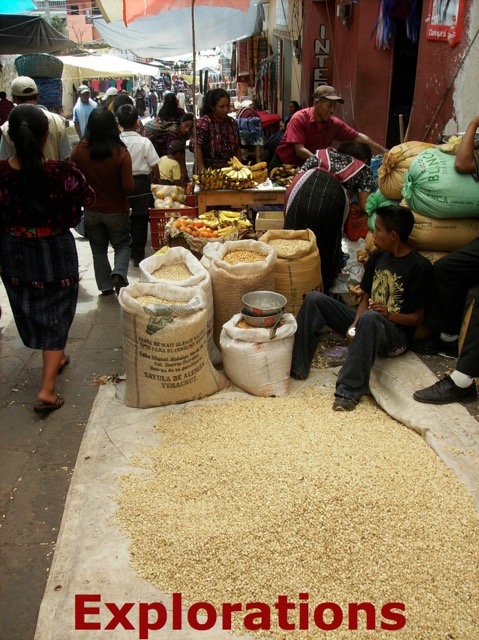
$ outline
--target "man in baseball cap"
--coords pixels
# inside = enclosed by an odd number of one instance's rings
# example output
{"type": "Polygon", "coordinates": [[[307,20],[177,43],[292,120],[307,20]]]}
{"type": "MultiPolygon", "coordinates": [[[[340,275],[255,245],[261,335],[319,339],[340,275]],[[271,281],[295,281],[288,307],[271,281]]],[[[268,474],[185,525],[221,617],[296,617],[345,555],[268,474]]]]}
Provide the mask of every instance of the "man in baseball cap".
{"type": "MultiPolygon", "coordinates": [[[[44,148],[44,154],[45,158],[53,160],[65,160],[69,158],[71,153],[71,145],[66,130],[66,122],[60,115],[49,112],[43,105],[38,104],[39,97],[39,91],[35,82],[32,78],[25,76],[19,76],[12,81],[11,86],[11,92],[13,100],[16,104],[32,104],[37,106],[42,109],[47,117],[49,128],[47,141],[44,148]]],[[[0,144],[0,160],[5,160],[15,155],[15,148],[8,134],[8,121],[1,126],[2,134],[0,144]]]]}
{"type": "Polygon", "coordinates": [[[86,85],[81,84],[77,89],[78,99],[73,109],[73,121],[77,135],[82,138],[91,112],[99,106],[91,97],[90,88],[86,85]]]}
{"type": "Polygon", "coordinates": [[[103,100],[102,105],[103,106],[111,111],[113,110],[112,107],[113,102],[116,97],[119,93],[119,92],[115,87],[112,87],[108,88],[102,100],[103,100]]]}
{"type": "Polygon", "coordinates": [[[334,140],[340,142],[361,142],[369,145],[373,153],[383,153],[387,150],[367,136],[349,126],[334,115],[337,104],[344,104],[344,101],[332,85],[320,85],[314,90],[312,107],[300,110],[293,114],[289,121],[285,134],[278,146],[269,168],[271,169],[282,164],[289,164],[300,166],[319,149],[330,147],[334,140]]]}

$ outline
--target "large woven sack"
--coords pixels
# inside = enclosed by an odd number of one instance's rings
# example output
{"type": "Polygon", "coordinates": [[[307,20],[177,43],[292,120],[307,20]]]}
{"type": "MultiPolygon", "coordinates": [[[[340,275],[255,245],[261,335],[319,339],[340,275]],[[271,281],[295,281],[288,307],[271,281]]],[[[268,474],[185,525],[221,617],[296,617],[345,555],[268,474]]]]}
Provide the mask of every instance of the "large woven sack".
{"type": "Polygon", "coordinates": [[[449,255],[449,252],[435,251],[420,251],[418,252],[432,263],[432,264],[441,258],[447,255],[449,255]]]}
{"type": "Polygon", "coordinates": [[[214,306],[214,339],[218,347],[223,324],[243,308],[242,296],[249,292],[258,290],[265,291],[274,291],[275,281],[274,273],[277,256],[276,251],[270,246],[255,240],[242,240],[240,241],[228,241],[223,244],[215,243],[216,251],[210,250],[207,259],[209,263],[208,269],[210,273],[212,282],[214,306]],[[226,254],[234,251],[255,251],[263,254],[265,259],[257,262],[241,262],[237,264],[230,264],[222,259],[226,254]]]}
{"type": "Polygon", "coordinates": [[[297,328],[296,320],[292,314],[283,314],[282,324],[278,327],[274,338],[270,340],[270,329],[256,328],[243,329],[236,326],[242,318],[242,314],[235,314],[223,327],[220,338],[220,344],[223,355],[223,363],[226,374],[231,381],[245,391],[253,395],[265,397],[274,396],[283,396],[288,393],[294,336],[297,328]]]}
{"type": "Polygon", "coordinates": [[[413,211],[414,219],[414,226],[409,238],[410,242],[416,249],[424,251],[431,251],[450,252],[460,248],[471,242],[479,236],[479,218],[456,218],[442,219],[427,217],[413,211]]]}
{"type": "Polygon", "coordinates": [[[308,245],[303,248],[294,249],[294,242],[290,250],[276,246],[277,258],[274,271],[275,281],[274,290],[286,297],[287,303],[285,307],[286,311],[296,316],[307,293],[314,290],[322,292],[321,263],[315,235],[311,230],[271,230],[262,235],[260,241],[269,244],[275,240],[300,240],[307,241],[308,245]]]}
{"type": "Polygon", "coordinates": [[[370,231],[374,232],[375,226],[376,213],[379,208],[384,206],[393,205],[398,205],[401,200],[393,200],[388,198],[379,190],[375,191],[377,192],[370,193],[366,201],[365,207],[368,217],[368,226],[370,231]]]}
{"type": "Polygon", "coordinates": [[[158,283],[140,283],[121,289],[119,299],[121,308],[123,339],[123,352],[126,376],[125,403],[130,407],[145,408],[185,402],[207,397],[228,385],[226,378],[214,368],[208,356],[207,343],[207,323],[206,296],[200,287],[181,287],[158,283]],[[136,300],[142,296],[153,296],[172,302],[143,304],[136,300]]]}
{"type": "Polygon", "coordinates": [[[141,282],[161,282],[165,284],[173,284],[184,287],[192,287],[199,286],[206,295],[207,309],[208,344],[208,353],[213,364],[221,364],[221,354],[213,339],[213,330],[214,312],[213,297],[210,273],[188,249],[181,247],[175,247],[167,249],[165,253],[157,253],[143,260],[140,264],[140,278],[141,282]],[[180,263],[185,265],[192,275],[184,280],[179,280],[163,279],[154,275],[155,272],[162,267],[166,267],[174,265],[180,263]]]}
{"type": "Polygon", "coordinates": [[[411,164],[406,176],[402,193],[409,207],[413,210],[427,217],[442,218],[458,218],[479,217],[479,185],[471,175],[458,173],[454,168],[455,156],[443,153],[437,149],[428,149],[417,156],[411,164]]]}
{"type": "Polygon", "coordinates": [[[393,200],[397,199],[401,199],[401,192],[404,182],[405,175],[415,157],[426,149],[436,146],[428,143],[410,141],[393,147],[388,152],[384,154],[383,161],[378,170],[378,183],[379,189],[385,197],[393,200]]]}

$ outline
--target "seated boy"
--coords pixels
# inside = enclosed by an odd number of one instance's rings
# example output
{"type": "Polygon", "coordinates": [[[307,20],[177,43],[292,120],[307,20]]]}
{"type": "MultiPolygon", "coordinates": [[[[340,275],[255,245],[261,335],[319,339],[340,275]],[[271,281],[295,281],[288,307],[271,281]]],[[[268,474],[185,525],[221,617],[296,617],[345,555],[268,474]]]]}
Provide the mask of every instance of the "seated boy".
{"type": "Polygon", "coordinates": [[[350,342],[345,361],[338,375],[333,409],[337,411],[353,411],[361,397],[369,391],[370,372],[377,355],[392,357],[402,354],[410,346],[417,326],[422,323],[426,300],[433,282],[432,264],[407,243],[414,221],[413,214],[408,208],[394,205],[380,208],[377,212],[373,237],[376,249],[369,258],[361,284],[363,294],[357,310],[351,308],[322,293],[312,292],[306,296],[297,318],[298,327],[294,344],[291,371],[291,377],[304,380],[309,374],[311,364],[319,342],[320,330],[326,325],[338,333],[347,334],[350,342]]]}
{"type": "Polygon", "coordinates": [[[182,180],[180,162],[182,156],[185,150],[185,146],[183,142],[179,140],[173,140],[168,147],[168,154],[161,157],[159,163],[160,179],[160,183],[165,184],[169,184],[182,185],[182,180]]]}

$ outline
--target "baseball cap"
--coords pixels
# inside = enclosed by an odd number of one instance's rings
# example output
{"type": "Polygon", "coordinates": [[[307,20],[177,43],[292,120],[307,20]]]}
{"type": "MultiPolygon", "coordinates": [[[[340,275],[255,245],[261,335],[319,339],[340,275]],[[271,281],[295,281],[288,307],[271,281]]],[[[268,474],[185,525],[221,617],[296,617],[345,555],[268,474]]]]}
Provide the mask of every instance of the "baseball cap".
{"type": "Polygon", "coordinates": [[[323,98],[334,101],[344,104],[344,100],[338,95],[335,89],[331,86],[325,85],[321,85],[315,89],[314,94],[314,98],[315,100],[323,98]]]}
{"type": "Polygon", "coordinates": [[[83,94],[87,92],[89,93],[90,91],[89,87],[85,85],[80,85],[77,90],[77,91],[79,95],[83,94]]]}
{"type": "Polygon", "coordinates": [[[13,96],[23,97],[27,97],[37,95],[39,92],[36,84],[32,78],[25,76],[20,76],[13,80],[11,87],[11,92],[13,96]]]}
{"type": "Polygon", "coordinates": [[[106,92],[104,97],[106,98],[112,96],[117,96],[119,92],[118,91],[115,87],[110,87],[106,92]]]}

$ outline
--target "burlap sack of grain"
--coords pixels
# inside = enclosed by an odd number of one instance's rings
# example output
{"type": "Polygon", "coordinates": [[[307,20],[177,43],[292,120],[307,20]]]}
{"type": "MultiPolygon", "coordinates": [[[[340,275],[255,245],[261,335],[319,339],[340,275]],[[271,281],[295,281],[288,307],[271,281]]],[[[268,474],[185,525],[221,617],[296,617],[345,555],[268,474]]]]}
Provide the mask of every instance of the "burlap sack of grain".
{"type": "Polygon", "coordinates": [[[479,217],[479,187],[472,175],[458,173],[454,167],[455,157],[444,153],[434,148],[425,150],[413,160],[405,178],[402,193],[409,207],[413,210],[427,217],[450,219],[451,218],[462,218],[479,217]]]}
{"type": "Polygon", "coordinates": [[[274,271],[277,258],[276,251],[270,246],[256,240],[242,240],[240,241],[228,241],[218,247],[216,252],[212,252],[209,258],[209,270],[212,282],[214,306],[214,341],[219,347],[220,335],[223,326],[232,316],[240,311],[243,306],[242,299],[243,295],[252,291],[274,291],[275,281],[274,271]],[[253,262],[241,262],[237,264],[230,264],[223,259],[226,254],[236,251],[251,251],[263,254],[264,260],[253,262]]]}
{"type": "Polygon", "coordinates": [[[424,216],[416,212],[413,212],[415,221],[410,237],[410,242],[416,249],[426,251],[433,251],[450,252],[460,248],[471,242],[479,236],[479,218],[457,218],[441,219],[424,216]]]}
{"type": "Polygon", "coordinates": [[[216,365],[221,363],[221,353],[214,342],[213,335],[213,324],[214,318],[213,299],[211,279],[208,271],[192,253],[188,249],[181,247],[168,248],[165,253],[157,254],[143,260],[140,264],[140,278],[141,282],[161,282],[167,284],[173,284],[184,287],[198,286],[205,292],[207,304],[208,350],[211,362],[216,365]],[[178,264],[184,265],[190,272],[192,276],[179,280],[175,280],[171,277],[167,279],[161,277],[155,276],[155,272],[163,267],[171,267],[178,264]]]}
{"type": "Polygon", "coordinates": [[[275,337],[270,341],[270,329],[252,327],[248,329],[240,328],[236,326],[242,318],[242,314],[235,314],[223,327],[220,338],[220,345],[223,355],[223,363],[226,375],[236,385],[252,395],[266,397],[287,395],[289,387],[290,373],[294,337],[297,327],[296,320],[292,314],[283,314],[282,323],[277,329],[275,337]]]}
{"type": "Polygon", "coordinates": [[[395,200],[401,199],[401,193],[404,182],[405,176],[414,158],[425,150],[436,146],[428,143],[427,143],[411,141],[393,147],[388,152],[384,154],[383,161],[378,170],[378,184],[380,192],[387,198],[395,200]]]}
{"type": "Polygon", "coordinates": [[[270,230],[261,236],[260,241],[269,244],[274,240],[289,241],[300,240],[308,243],[303,247],[294,248],[294,243],[291,243],[290,248],[277,246],[274,247],[277,253],[277,260],[275,266],[275,285],[274,290],[287,298],[286,311],[296,316],[307,293],[314,290],[322,292],[321,263],[315,235],[311,230],[270,230]]]}
{"type": "Polygon", "coordinates": [[[393,200],[388,198],[381,193],[378,189],[376,192],[370,193],[366,201],[365,207],[368,217],[368,226],[370,231],[373,232],[375,227],[376,212],[380,208],[384,206],[393,205],[398,205],[400,201],[398,200],[393,200]]]}
{"type": "Polygon", "coordinates": [[[123,352],[126,376],[125,403],[130,407],[145,408],[179,403],[206,397],[227,386],[227,379],[214,368],[208,356],[207,343],[207,303],[205,294],[200,287],[183,287],[159,283],[140,283],[121,289],[119,300],[121,308],[123,339],[123,352]],[[168,302],[137,302],[141,296],[154,296],[168,302]]]}

